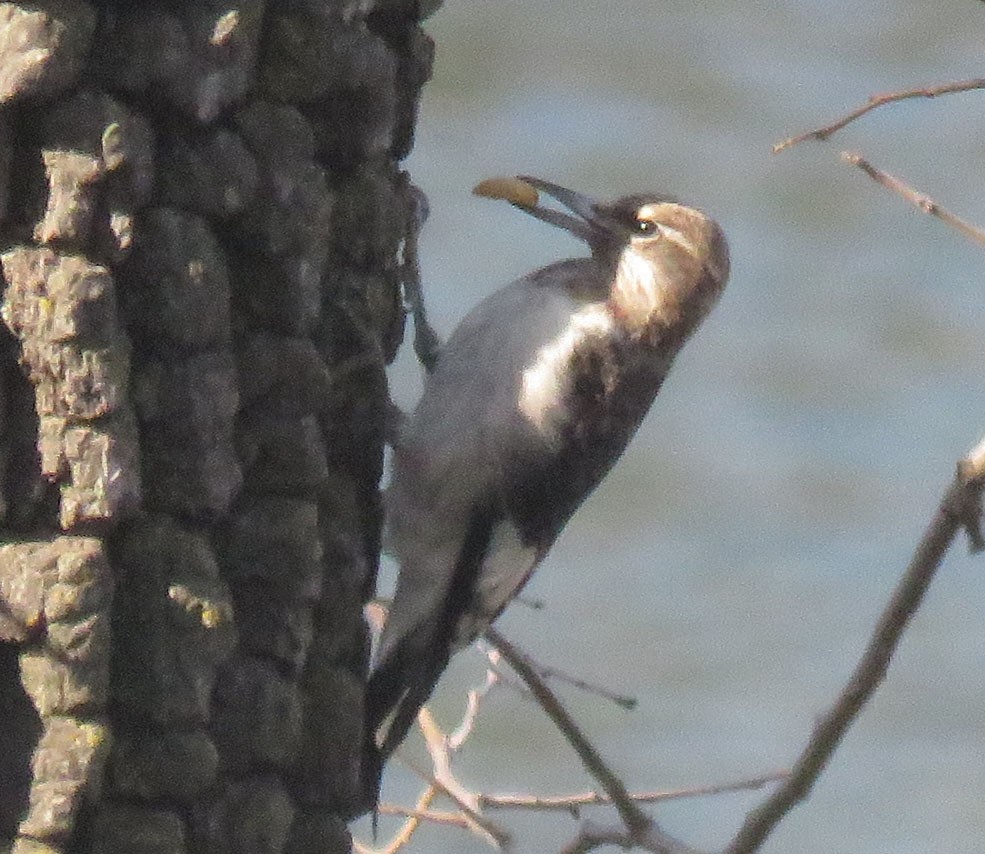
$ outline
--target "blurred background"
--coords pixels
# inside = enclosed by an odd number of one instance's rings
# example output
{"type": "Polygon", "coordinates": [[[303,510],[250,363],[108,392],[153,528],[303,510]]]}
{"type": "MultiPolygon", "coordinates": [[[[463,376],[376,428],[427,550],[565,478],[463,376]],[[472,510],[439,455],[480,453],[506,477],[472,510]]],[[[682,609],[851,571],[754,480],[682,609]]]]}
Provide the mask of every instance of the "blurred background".
{"type": "MultiPolygon", "coordinates": [[[[829,0],[825,3],[668,0],[453,0],[428,20],[438,48],[435,78],[425,92],[411,172],[432,203],[421,251],[431,319],[444,337],[475,302],[521,273],[584,250],[573,239],[510,208],[469,194],[480,178],[526,172],[605,198],[644,189],[673,193],[718,217],[731,241],[734,271],[722,303],[679,359],[642,430],[612,474],[575,517],[526,592],[547,602],[542,612],[514,604],[498,625],[537,658],[639,698],[634,712],[567,688],[561,692],[596,744],[634,790],[691,786],[757,775],[790,764],[853,668],[874,623],[952,475],[954,462],[985,433],[985,252],[838,160],[841,149],[856,150],[972,221],[985,225],[985,91],[886,106],[823,142],[772,155],[773,142],[834,120],[875,93],[980,76],[985,49],[985,4],[950,0],[829,0]]],[[[985,558],[971,559],[963,539],[948,559],[880,691],[852,730],[808,802],[792,813],[764,849],[770,852],[895,854],[982,851],[985,829],[985,558]]],[[[491,696],[456,766],[464,782],[483,791],[576,792],[591,783],[536,706],[506,689],[491,696]]],[[[762,793],[698,798],[653,809],[667,831],[711,849],[727,841],[762,793]]],[[[569,816],[496,814],[516,832],[521,851],[555,851],[575,833],[569,816]]],[[[440,685],[433,709],[445,724],[458,720],[467,687],[482,681],[483,658],[473,650],[458,657],[440,685]]],[[[427,828],[407,850],[439,853],[483,850],[480,842],[455,830],[427,828]]],[[[392,372],[393,396],[408,409],[420,391],[420,369],[406,354],[392,372]]],[[[411,804],[420,784],[395,763],[386,780],[384,799],[411,804]]]]}

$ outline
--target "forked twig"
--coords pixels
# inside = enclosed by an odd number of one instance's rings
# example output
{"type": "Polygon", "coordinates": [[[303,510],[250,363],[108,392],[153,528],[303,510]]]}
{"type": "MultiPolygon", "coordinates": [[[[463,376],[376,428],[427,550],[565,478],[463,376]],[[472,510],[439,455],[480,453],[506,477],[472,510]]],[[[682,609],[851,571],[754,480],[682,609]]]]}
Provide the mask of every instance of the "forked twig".
{"type": "Polygon", "coordinates": [[[466,824],[479,835],[486,839],[498,850],[512,850],[511,836],[507,831],[478,812],[475,803],[475,796],[466,790],[450,775],[430,773],[417,765],[401,757],[401,762],[429,785],[455,802],[466,824]]]}
{"type": "Polygon", "coordinates": [[[831,124],[778,142],[772,148],[773,153],[778,153],[807,140],[825,140],[845,126],[871,111],[885,104],[913,98],[934,98],[942,95],[985,88],[985,77],[971,80],[952,82],[936,86],[911,89],[871,96],[865,104],[857,108],[831,124]]]}
{"type": "MultiPolygon", "coordinates": [[[[423,821],[457,826],[477,832],[498,848],[509,848],[510,839],[506,831],[474,812],[478,797],[461,786],[451,772],[451,755],[457,751],[472,733],[477,719],[481,702],[499,681],[499,675],[495,668],[499,654],[491,649],[487,655],[489,662],[484,683],[479,687],[468,692],[467,708],[460,723],[450,735],[444,735],[426,706],[418,713],[418,725],[426,741],[434,770],[433,776],[402,760],[427,782],[413,809],[381,803],[378,810],[380,814],[405,817],[405,821],[386,845],[381,848],[372,847],[353,839],[355,854],[395,854],[409,843],[423,821]],[[431,805],[437,796],[443,793],[456,802],[460,809],[456,812],[431,810],[431,805]]],[[[376,600],[366,606],[366,616],[377,635],[382,630],[387,614],[387,602],[376,600]]]]}
{"type": "MultiPolygon", "coordinates": [[[[622,781],[611,771],[554,694],[525,655],[493,628],[488,628],[485,635],[528,686],[539,703],[578,755],[586,769],[599,783],[616,808],[624,825],[623,838],[633,844],[661,854],[693,854],[695,850],[664,833],[657,825],[633,800],[622,781]]],[[[575,848],[571,850],[591,850],[588,848],[575,848]]]]}
{"type": "Polygon", "coordinates": [[[488,664],[484,683],[480,687],[471,689],[467,693],[466,709],[460,722],[456,728],[447,735],[447,748],[449,752],[453,753],[460,749],[472,733],[475,727],[482,702],[489,693],[500,682],[500,675],[497,667],[500,655],[496,649],[489,649],[486,653],[488,664]]]}
{"type": "MultiPolygon", "coordinates": [[[[429,786],[422,791],[414,809],[403,811],[397,811],[387,805],[380,805],[378,810],[380,814],[391,814],[402,815],[407,819],[384,847],[378,848],[368,846],[356,839],[352,841],[354,851],[358,854],[395,854],[408,844],[429,811],[429,807],[440,791],[436,786],[429,786]]],[[[468,827],[466,820],[461,814],[455,813],[461,826],[468,827]]]]}
{"type": "Polygon", "coordinates": [[[543,680],[527,657],[494,628],[490,627],[485,634],[502,654],[504,658],[528,686],[538,702],[572,746],[589,772],[600,784],[618,810],[623,821],[630,830],[643,829],[649,826],[652,821],[632,800],[622,781],[611,771],[543,680]]]}

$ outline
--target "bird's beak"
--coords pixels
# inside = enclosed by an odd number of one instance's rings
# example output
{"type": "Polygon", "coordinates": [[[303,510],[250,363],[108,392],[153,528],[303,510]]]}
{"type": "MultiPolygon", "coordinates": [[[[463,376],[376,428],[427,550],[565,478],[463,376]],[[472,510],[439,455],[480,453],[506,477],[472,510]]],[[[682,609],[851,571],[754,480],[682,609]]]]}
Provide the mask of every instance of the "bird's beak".
{"type": "Polygon", "coordinates": [[[590,244],[594,243],[605,230],[599,219],[594,199],[556,184],[529,176],[518,176],[512,179],[491,179],[480,184],[473,191],[479,195],[506,200],[521,210],[543,221],[566,230],[590,244]],[[541,205],[537,190],[551,197],[577,216],[557,209],[541,205]]]}

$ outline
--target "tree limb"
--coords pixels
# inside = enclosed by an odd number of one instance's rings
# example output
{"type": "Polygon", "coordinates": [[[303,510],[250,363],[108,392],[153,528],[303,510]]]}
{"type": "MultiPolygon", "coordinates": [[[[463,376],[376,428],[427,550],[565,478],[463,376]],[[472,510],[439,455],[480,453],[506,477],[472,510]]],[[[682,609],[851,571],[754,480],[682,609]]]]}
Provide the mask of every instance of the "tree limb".
{"type": "Polygon", "coordinates": [[[967,531],[973,550],[981,550],[983,543],[980,527],[981,496],[985,480],[985,438],[959,465],[956,473],[892,597],[880,617],[861,660],[832,708],[819,720],[809,741],[793,768],[790,777],[758,807],[749,813],[741,829],[725,850],[725,854],[748,854],[757,850],[785,815],[807,796],[849,727],[885,676],[892,657],[911,618],[921,603],[922,599],[954,538],[962,528],[967,531]]]}

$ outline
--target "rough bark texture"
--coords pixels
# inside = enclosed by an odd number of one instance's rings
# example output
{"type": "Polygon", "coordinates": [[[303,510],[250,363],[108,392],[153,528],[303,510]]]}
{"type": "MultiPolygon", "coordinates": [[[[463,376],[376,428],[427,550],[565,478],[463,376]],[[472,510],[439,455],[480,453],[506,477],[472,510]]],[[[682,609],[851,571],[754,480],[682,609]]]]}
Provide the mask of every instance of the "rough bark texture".
{"type": "Polygon", "coordinates": [[[331,854],[351,850],[345,822],[356,802],[367,642],[361,606],[373,587],[379,542],[379,482],[387,395],[384,369],[403,336],[401,247],[415,236],[422,204],[398,163],[411,146],[419,90],[429,76],[433,48],[418,24],[438,3],[421,0],[37,0],[0,4],[0,500],[0,851],[27,852],[170,852],[331,854]]]}

